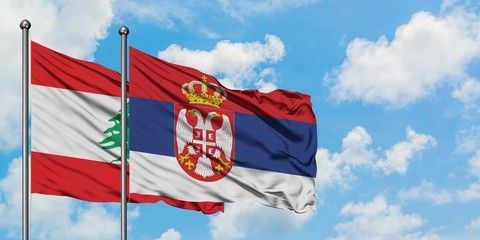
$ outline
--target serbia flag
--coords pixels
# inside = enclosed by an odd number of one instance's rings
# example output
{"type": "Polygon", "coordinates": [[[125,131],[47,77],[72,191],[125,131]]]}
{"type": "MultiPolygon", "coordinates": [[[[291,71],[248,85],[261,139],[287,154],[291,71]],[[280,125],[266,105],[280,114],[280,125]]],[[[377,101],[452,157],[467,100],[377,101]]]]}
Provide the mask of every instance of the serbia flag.
{"type": "Polygon", "coordinates": [[[309,96],[300,93],[278,90],[268,93],[262,93],[255,90],[240,91],[225,88],[213,77],[195,69],[170,63],[148,55],[134,48],[130,48],[130,149],[131,153],[130,174],[130,193],[169,197],[184,201],[207,202],[234,202],[255,201],[268,206],[292,210],[301,213],[315,210],[315,191],[314,178],[316,174],[315,154],[317,146],[316,123],[309,96]]]}

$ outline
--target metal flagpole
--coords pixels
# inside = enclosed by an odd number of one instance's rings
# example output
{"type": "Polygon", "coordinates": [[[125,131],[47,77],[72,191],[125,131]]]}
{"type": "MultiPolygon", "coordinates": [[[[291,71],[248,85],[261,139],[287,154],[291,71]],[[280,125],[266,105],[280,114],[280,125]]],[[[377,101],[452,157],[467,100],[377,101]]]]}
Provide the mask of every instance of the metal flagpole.
{"type": "Polygon", "coordinates": [[[127,240],[127,170],[127,114],[127,35],[129,34],[129,30],[126,26],[122,26],[119,30],[119,33],[121,37],[121,240],[127,240]]]}
{"type": "Polygon", "coordinates": [[[29,74],[30,66],[30,49],[29,30],[32,24],[27,20],[21,20],[20,27],[22,30],[22,240],[29,240],[29,224],[30,202],[30,174],[29,151],[29,130],[28,126],[29,106],[29,94],[30,72],[29,74]]]}

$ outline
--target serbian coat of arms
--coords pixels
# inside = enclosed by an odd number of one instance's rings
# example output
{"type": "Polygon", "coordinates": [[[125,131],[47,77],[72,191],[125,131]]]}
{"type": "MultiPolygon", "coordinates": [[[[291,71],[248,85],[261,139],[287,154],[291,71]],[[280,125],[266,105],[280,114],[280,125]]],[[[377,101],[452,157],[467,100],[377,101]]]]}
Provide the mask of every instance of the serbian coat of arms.
{"type": "Polygon", "coordinates": [[[206,76],[202,76],[202,81],[196,80],[183,84],[181,90],[188,100],[188,104],[175,104],[174,110],[175,118],[174,122],[175,126],[175,132],[174,136],[175,146],[175,154],[179,164],[186,173],[197,180],[211,182],[219,180],[226,176],[233,167],[234,159],[234,112],[221,109],[220,104],[227,99],[227,93],[216,84],[207,82],[206,76]]]}

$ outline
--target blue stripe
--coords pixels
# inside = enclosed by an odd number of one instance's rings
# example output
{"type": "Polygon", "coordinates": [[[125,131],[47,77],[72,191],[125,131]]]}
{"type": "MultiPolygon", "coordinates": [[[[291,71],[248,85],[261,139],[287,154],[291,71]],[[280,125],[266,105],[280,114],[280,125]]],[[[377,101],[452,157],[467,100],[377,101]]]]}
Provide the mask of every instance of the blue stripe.
{"type": "Polygon", "coordinates": [[[136,151],[162,155],[175,156],[174,151],[174,105],[170,103],[146,99],[130,97],[130,148],[132,151],[136,151]]]}
{"type": "MultiPolygon", "coordinates": [[[[317,143],[316,124],[266,117],[260,117],[250,114],[236,113],[234,122],[235,148],[234,165],[244,167],[311,177],[316,177],[316,165],[315,156],[317,143]]],[[[136,151],[170,156],[174,156],[174,107],[173,103],[130,97],[130,147],[132,151],[136,151]]]]}
{"type": "Polygon", "coordinates": [[[235,165],[245,167],[278,172],[312,177],[316,177],[316,163],[315,158],[317,142],[316,129],[315,124],[265,117],[259,117],[255,115],[235,113],[235,165]]]}

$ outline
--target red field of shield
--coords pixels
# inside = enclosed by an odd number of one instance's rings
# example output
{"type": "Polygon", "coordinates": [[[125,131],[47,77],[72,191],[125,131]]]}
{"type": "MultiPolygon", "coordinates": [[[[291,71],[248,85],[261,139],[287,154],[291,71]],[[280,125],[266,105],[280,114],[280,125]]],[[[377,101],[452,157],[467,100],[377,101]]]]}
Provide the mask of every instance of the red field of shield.
{"type": "Polygon", "coordinates": [[[174,148],[177,161],[180,167],[190,176],[198,180],[208,182],[218,181],[227,175],[231,170],[234,164],[234,112],[223,110],[219,108],[209,107],[205,107],[197,105],[189,105],[175,104],[174,111],[174,128],[175,132],[174,137],[174,148]],[[182,130],[176,133],[180,123],[182,130]],[[181,148],[179,150],[179,142],[181,148]],[[182,118],[182,112],[184,117],[182,118]]]}

